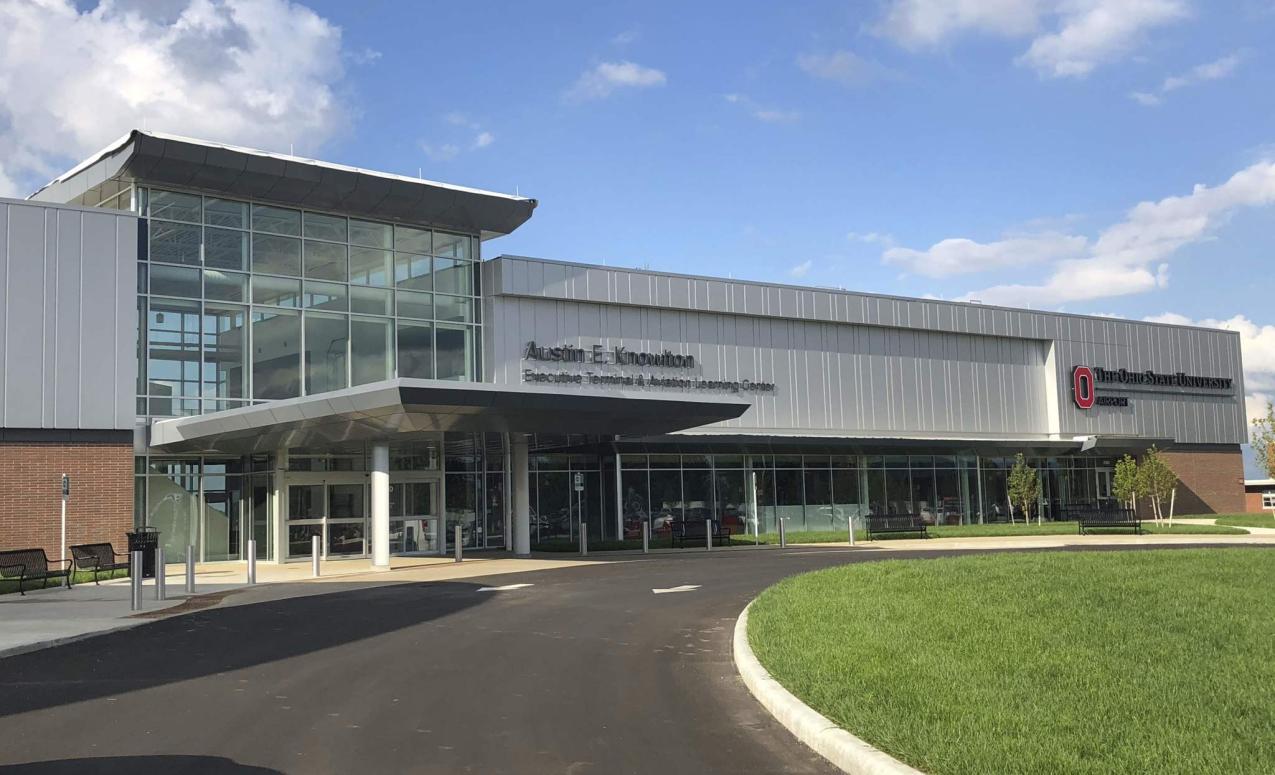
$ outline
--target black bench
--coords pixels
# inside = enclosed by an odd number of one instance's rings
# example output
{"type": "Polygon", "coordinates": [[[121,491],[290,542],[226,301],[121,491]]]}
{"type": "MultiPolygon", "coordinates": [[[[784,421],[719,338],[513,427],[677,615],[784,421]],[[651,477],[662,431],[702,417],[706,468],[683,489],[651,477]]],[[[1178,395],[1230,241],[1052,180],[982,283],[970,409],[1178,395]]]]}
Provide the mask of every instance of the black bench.
{"type": "Polygon", "coordinates": [[[708,527],[712,525],[712,536],[715,543],[721,541],[729,541],[731,534],[730,528],[715,520],[684,520],[671,523],[671,544],[685,546],[688,540],[697,540],[702,545],[706,544],[708,527]]]}
{"type": "Polygon", "coordinates": [[[1086,535],[1086,528],[1130,528],[1137,534],[1142,534],[1141,521],[1134,510],[1123,506],[1102,504],[1093,506],[1068,506],[1061,510],[1062,520],[1075,520],[1078,525],[1079,535],[1086,535]]]}
{"type": "Polygon", "coordinates": [[[92,570],[94,575],[94,583],[98,584],[98,578],[100,573],[129,568],[128,554],[115,552],[111,543],[95,543],[71,546],[70,548],[75,566],[79,569],[85,571],[92,570]],[[125,558],[124,562],[119,562],[117,558],[125,558]]]}
{"type": "Polygon", "coordinates": [[[17,578],[20,594],[25,595],[24,585],[27,580],[41,580],[43,589],[49,579],[64,579],[66,588],[70,589],[72,585],[72,560],[50,561],[42,548],[11,550],[0,551],[0,578],[17,578]],[[60,568],[54,566],[65,566],[60,568]]]}
{"type": "Polygon", "coordinates": [[[869,515],[865,518],[867,539],[872,540],[874,534],[901,533],[919,533],[922,538],[928,538],[926,523],[921,514],[891,514],[887,515],[869,515]]]}

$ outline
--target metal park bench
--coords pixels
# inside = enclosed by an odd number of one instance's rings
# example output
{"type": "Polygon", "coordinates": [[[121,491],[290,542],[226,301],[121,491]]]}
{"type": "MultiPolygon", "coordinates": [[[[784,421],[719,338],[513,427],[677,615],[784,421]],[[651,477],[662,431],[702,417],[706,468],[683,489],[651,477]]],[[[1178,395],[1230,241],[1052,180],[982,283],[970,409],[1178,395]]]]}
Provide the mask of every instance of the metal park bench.
{"type": "Polygon", "coordinates": [[[1075,520],[1078,524],[1079,535],[1086,535],[1086,528],[1132,528],[1136,534],[1141,534],[1141,521],[1133,510],[1123,506],[1102,504],[1102,505],[1069,506],[1062,509],[1061,517],[1065,520],[1075,520]]]}
{"type": "Polygon", "coordinates": [[[927,525],[920,514],[892,514],[888,515],[869,515],[865,518],[867,538],[871,541],[874,534],[900,533],[919,533],[922,538],[928,537],[927,525]]]}
{"type": "Polygon", "coordinates": [[[684,520],[671,523],[671,542],[676,545],[685,546],[688,540],[697,540],[702,546],[706,541],[708,525],[712,525],[712,536],[715,543],[722,540],[729,541],[732,532],[729,527],[716,520],[684,520]]]}
{"type": "Polygon", "coordinates": [[[41,580],[43,589],[49,579],[64,579],[66,588],[71,589],[72,560],[50,561],[42,548],[11,550],[0,551],[0,578],[17,578],[20,595],[25,595],[25,581],[30,580],[41,580]],[[65,565],[62,569],[54,566],[65,565]]]}
{"type": "Polygon", "coordinates": [[[92,570],[94,575],[94,581],[97,585],[99,574],[129,568],[128,554],[115,552],[111,543],[94,543],[72,546],[70,548],[75,565],[78,569],[86,571],[92,570]],[[121,563],[117,558],[125,558],[121,563]]]}

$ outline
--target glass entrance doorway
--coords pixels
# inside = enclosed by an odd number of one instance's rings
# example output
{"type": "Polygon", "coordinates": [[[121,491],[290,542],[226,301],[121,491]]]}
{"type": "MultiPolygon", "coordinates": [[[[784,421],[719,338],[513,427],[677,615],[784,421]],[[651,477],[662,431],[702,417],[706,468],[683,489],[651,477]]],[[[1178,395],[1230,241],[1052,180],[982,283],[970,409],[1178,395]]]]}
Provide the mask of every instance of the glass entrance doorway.
{"type": "MultiPolygon", "coordinates": [[[[312,537],[319,536],[322,556],[326,558],[357,557],[370,556],[372,548],[369,490],[365,474],[354,472],[336,475],[332,472],[319,473],[291,472],[287,486],[287,557],[293,559],[310,557],[312,537]]],[[[410,480],[390,480],[390,550],[392,554],[439,553],[442,549],[439,540],[439,479],[435,477],[410,480]]]]}
{"type": "Polygon", "coordinates": [[[391,481],[390,492],[390,553],[395,554],[430,554],[442,552],[442,547],[439,541],[438,498],[438,480],[408,481],[391,481]]]}

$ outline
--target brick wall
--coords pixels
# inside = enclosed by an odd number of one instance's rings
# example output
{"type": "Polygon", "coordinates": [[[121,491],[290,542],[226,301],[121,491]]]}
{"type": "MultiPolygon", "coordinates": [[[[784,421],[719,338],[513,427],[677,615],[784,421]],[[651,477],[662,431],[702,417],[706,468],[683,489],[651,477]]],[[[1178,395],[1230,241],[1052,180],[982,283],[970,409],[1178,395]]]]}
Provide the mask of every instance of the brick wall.
{"type": "Polygon", "coordinates": [[[1211,447],[1176,447],[1162,452],[1165,460],[1180,479],[1175,506],[1175,514],[1243,513],[1246,509],[1242,455],[1238,445],[1211,447]]]}
{"type": "Polygon", "coordinates": [[[42,547],[52,560],[59,555],[61,473],[70,474],[72,487],[67,509],[67,546],[79,543],[107,541],[114,543],[116,551],[126,551],[125,534],[133,525],[133,452],[132,443],[59,441],[0,441],[0,548],[42,547]]]}

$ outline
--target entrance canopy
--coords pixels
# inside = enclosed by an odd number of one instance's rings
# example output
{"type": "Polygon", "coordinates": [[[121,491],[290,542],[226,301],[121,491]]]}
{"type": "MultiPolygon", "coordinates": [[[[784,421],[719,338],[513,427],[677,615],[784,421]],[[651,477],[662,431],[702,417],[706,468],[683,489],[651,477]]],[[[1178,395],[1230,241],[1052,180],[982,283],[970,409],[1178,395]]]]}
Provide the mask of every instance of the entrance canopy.
{"type": "Polygon", "coordinates": [[[537,386],[514,386],[417,379],[395,379],[338,391],[195,416],[160,420],[152,423],[150,445],[158,451],[245,454],[287,448],[318,447],[351,442],[394,441],[402,434],[444,431],[610,435],[667,433],[739,417],[749,406],[748,402],[711,396],[655,394],[632,391],[564,392],[537,386]]]}

